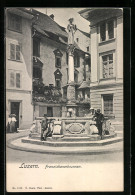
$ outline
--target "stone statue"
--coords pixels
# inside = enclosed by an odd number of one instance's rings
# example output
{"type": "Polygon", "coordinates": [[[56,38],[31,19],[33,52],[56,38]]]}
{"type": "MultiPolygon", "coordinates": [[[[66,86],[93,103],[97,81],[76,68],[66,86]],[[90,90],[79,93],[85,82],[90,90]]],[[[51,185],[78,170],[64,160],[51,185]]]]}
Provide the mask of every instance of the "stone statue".
{"type": "Polygon", "coordinates": [[[68,33],[68,45],[73,45],[74,43],[74,35],[77,29],[76,25],[73,24],[73,20],[75,19],[71,18],[69,19],[69,23],[67,27],[68,33]]]}

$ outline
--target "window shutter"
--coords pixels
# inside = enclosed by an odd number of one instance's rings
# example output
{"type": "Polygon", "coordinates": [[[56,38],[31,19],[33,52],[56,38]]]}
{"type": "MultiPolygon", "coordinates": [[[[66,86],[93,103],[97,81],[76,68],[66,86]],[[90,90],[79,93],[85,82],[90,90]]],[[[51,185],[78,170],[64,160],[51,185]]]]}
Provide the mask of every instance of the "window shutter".
{"type": "Polygon", "coordinates": [[[19,60],[20,62],[20,45],[16,45],[16,60],[19,60]]]}
{"type": "Polygon", "coordinates": [[[16,73],[16,87],[19,88],[20,88],[20,73],[16,73]]]}
{"type": "Polygon", "coordinates": [[[11,43],[10,44],[10,59],[15,60],[15,45],[11,43]]]}
{"type": "Polygon", "coordinates": [[[14,73],[12,71],[10,74],[10,87],[14,87],[15,86],[15,82],[14,73]]]}

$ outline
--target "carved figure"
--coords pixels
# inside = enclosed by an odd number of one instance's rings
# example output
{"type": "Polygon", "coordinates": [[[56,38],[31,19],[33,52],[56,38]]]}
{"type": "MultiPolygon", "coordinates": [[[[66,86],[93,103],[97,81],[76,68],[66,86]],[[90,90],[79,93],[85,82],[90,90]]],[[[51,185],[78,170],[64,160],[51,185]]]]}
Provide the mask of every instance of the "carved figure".
{"type": "Polygon", "coordinates": [[[74,43],[74,35],[77,29],[76,25],[73,24],[73,20],[75,19],[71,18],[69,19],[69,23],[67,27],[68,33],[68,45],[73,45],[74,43]]]}

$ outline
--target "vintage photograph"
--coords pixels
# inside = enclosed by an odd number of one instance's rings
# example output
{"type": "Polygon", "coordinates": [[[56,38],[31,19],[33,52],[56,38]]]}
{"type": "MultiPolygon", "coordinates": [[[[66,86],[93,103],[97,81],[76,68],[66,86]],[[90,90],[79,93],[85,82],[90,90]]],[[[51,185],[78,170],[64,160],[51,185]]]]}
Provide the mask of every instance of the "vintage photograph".
{"type": "Polygon", "coordinates": [[[7,192],[69,192],[74,191],[83,192],[124,191],[124,177],[123,138],[124,134],[123,129],[123,8],[45,8],[47,7],[37,8],[11,7],[5,9],[5,46],[6,94],[6,188],[7,192]]]}

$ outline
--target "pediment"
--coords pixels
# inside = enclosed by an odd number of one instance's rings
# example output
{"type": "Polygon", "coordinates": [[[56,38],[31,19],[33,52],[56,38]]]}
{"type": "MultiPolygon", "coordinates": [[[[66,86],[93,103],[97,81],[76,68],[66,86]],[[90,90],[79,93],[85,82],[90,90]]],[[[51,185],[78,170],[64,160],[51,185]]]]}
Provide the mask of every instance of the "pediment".
{"type": "Polygon", "coordinates": [[[58,56],[62,57],[63,55],[59,49],[57,49],[53,51],[55,55],[56,56],[58,56]]]}
{"type": "Polygon", "coordinates": [[[54,73],[55,76],[62,76],[62,74],[58,68],[54,73]]]}

